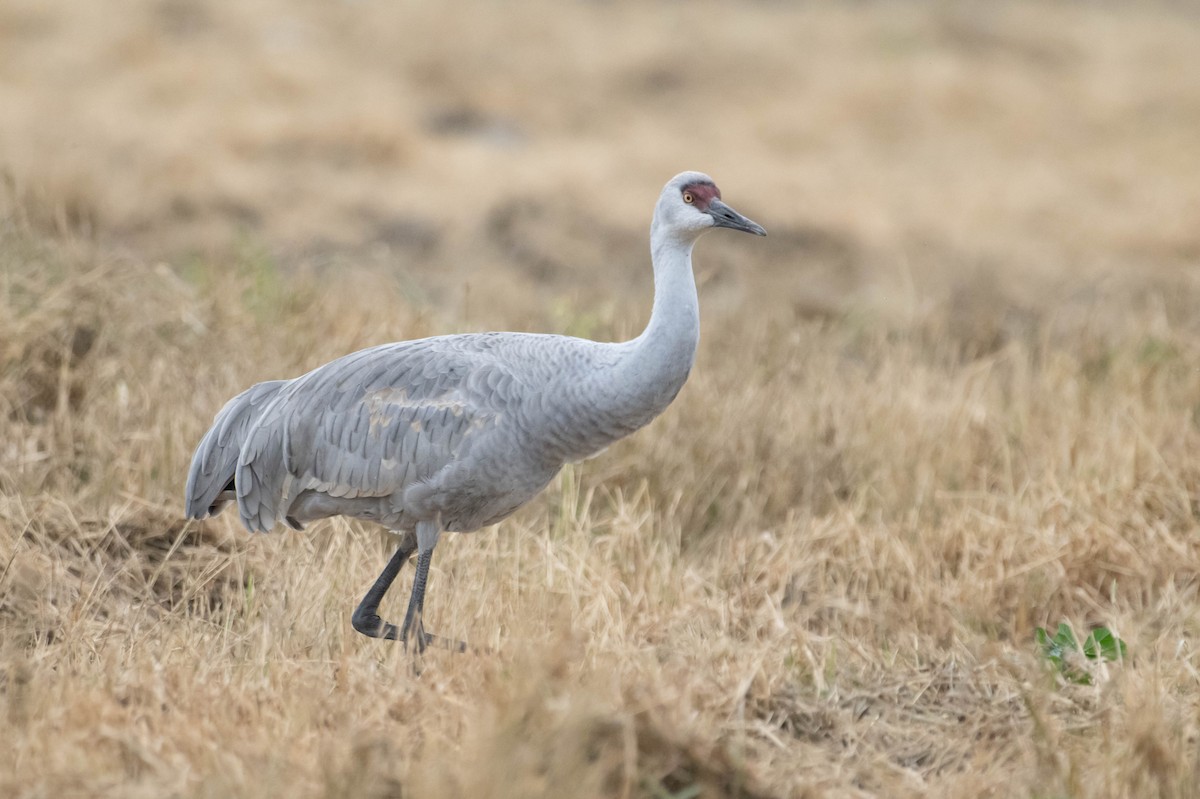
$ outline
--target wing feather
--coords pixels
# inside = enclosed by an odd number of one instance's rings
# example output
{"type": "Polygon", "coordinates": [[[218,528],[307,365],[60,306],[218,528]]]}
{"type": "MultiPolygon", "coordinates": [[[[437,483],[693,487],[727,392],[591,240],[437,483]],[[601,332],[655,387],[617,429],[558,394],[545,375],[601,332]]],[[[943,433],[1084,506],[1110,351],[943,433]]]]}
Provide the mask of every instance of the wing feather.
{"type": "Polygon", "coordinates": [[[219,498],[233,478],[242,445],[251,427],[261,415],[265,407],[289,381],[275,380],[256,384],[232,399],[216,414],[212,425],[197,447],[189,471],[185,492],[185,507],[188,518],[201,519],[220,511],[224,504],[219,498]]]}
{"type": "Polygon", "coordinates": [[[502,414],[518,386],[509,367],[488,348],[475,346],[483,336],[461,336],[429,339],[386,345],[346,356],[295,380],[277,395],[247,436],[237,468],[239,510],[248,529],[265,531],[286,514],[289,503],[303,490],[316,489],[335,497],[386,497],[429,478],[462,454],[463,447],[486,423],[502,414]]]}

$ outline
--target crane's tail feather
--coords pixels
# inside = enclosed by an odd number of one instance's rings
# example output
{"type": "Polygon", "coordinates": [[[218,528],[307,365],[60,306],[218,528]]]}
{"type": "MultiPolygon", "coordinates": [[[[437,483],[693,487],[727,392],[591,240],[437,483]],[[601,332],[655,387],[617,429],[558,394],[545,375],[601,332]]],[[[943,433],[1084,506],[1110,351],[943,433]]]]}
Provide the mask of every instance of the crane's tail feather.
{"type": "Polygon", "coordinates": [[[257,421],[265,407],[289,380],[278,380],[256,384],[229,401],[216,416],[212,425],[199,444],[192,461],[186,486],[185,506],[187,518],[202,519],[220,512],[230,502],[236,499],[235,474],[240,451],[253,424],[257,421]]]}

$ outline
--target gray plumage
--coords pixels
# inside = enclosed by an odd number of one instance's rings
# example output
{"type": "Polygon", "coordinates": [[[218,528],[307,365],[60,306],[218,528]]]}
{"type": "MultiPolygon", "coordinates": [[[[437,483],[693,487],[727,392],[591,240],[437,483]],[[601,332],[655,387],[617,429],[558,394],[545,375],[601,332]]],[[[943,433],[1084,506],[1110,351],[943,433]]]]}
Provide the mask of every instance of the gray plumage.
{"type": "Polygon", "coordinates": [[[355,627],[369,635],[406,638],[408,625],[423,600],[425,564],[442,531],[472,531],[505,518],[536,495],[566,463],[588,457],[651,421],[676,397],[692,366],[699,333],[698,308],[690,254],[698,235],[715,226],[762,234],[762,228],[726,206],[711,179],[699,173],[682,173],[666,184],[650,227],[656,297],[650,323],[640,337],[623,343],[604,343],[564,336],[510,333],[452,335],[387,344],[346,355],[297,378],[257,384],[225,404],[196,451],[187,482],[186,507],[189,518],[206,518],[235,497],[243,524],[251,531],[266,532],[280,521],[298,529],[310,521],[339,514],[372,521],[406,536],[394,560],[397,571],[417,543],[422,557],[405,631],[399,634],[373,614],[390,578],[370,603],[370,593],[355,615],[355,627]],[[361,615],[380,628],[362,629],[361,615]]]}
{"type": "Polygon", "coordinates": [[[256,384],[229,401],[216,416],[213,424],[199,444],[190,470],[186,488],[186,509],[189,518],[201,519],[220,512],[228,502],[237,497],[230,485],[243,442],[251,425],[256,422],[266,404],[274,398],[280,388],[290,381],[276,380],[256,384]]]}

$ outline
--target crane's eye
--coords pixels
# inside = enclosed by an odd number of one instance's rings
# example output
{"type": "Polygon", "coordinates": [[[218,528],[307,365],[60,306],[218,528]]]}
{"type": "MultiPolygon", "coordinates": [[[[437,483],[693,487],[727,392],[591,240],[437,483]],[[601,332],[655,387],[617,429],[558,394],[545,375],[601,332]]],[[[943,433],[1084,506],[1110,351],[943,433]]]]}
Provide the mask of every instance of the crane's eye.
{"type": "Polygon", "coordinates": [[[691,192],[685,191],[682,196],[683,201],[688,204],[693,204],[694,198],[691,192]]]}

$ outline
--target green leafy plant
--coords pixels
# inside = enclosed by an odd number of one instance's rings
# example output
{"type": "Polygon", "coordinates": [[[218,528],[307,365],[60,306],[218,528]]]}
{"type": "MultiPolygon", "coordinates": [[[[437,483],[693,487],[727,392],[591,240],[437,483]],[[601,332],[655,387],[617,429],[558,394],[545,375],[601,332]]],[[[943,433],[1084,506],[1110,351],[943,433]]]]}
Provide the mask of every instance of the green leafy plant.
{"type": "Polygon", "coordinates": [[[1066,679],[1078,684],[1091,684],[1094,678],[1087,666],[1089,662],[1104,660],[1109,661],[1125,660],[1126,644],[1106,627],[1101,626],[1093,629],[1084,641],[1081,647],[1071,627],[1065,622],[1059,624],[1056,633],[1052,635],[1044,628],[1038,627],[1035,631],[1035,638],[1042,655],[1052,663],[1066,679]]]}

